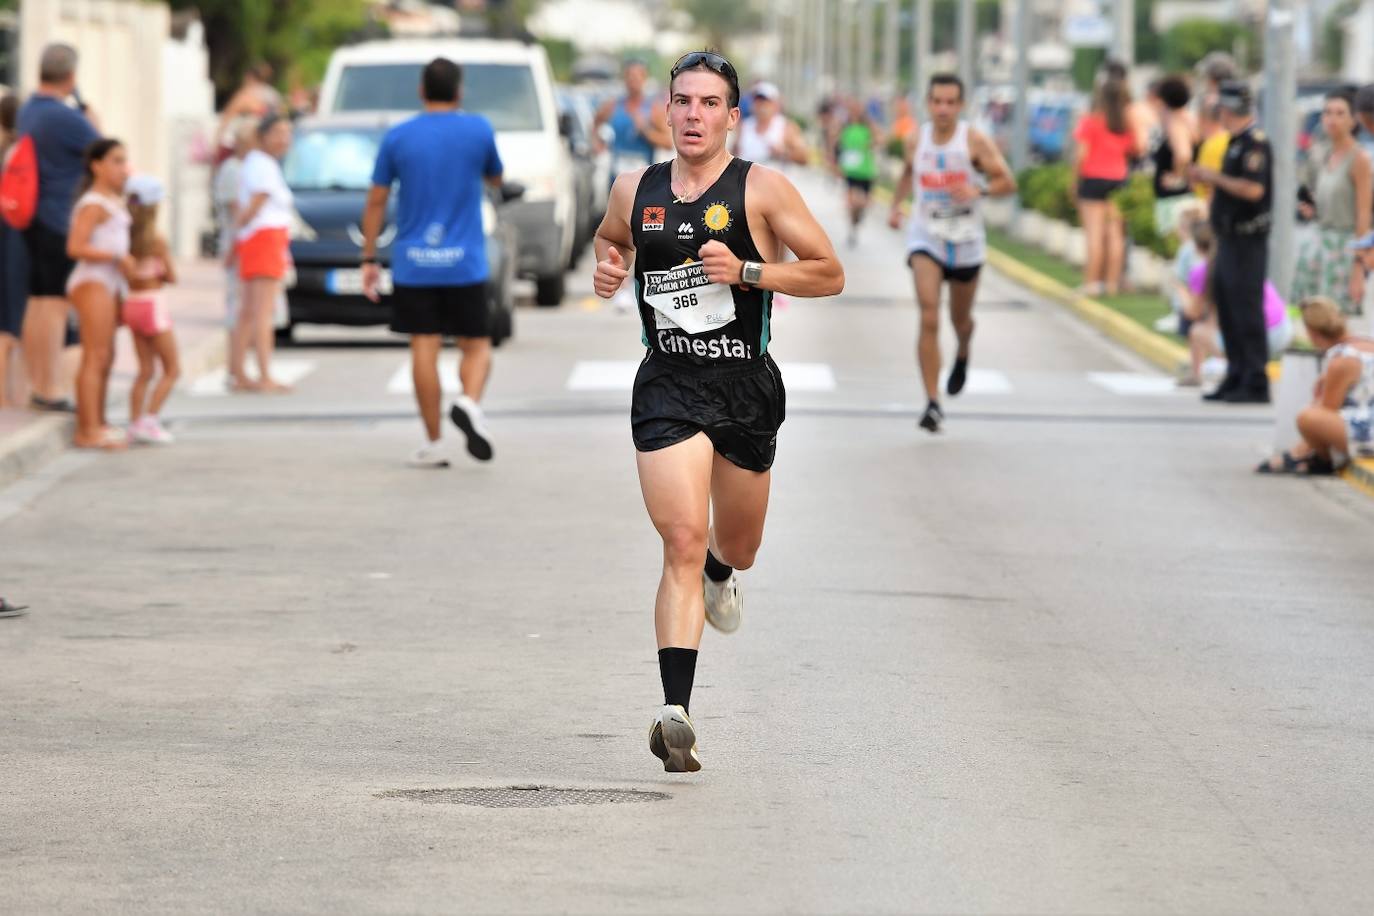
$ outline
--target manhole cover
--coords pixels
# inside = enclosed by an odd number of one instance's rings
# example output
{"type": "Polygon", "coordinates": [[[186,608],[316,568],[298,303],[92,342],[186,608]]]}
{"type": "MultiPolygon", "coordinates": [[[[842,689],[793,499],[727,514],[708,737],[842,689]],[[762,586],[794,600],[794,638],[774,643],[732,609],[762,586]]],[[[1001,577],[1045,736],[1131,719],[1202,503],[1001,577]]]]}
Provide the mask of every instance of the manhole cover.
{"type": "Polygon", "coordinates": [[[402,798],[430,804],[452,804],[496,808],[524,808],[575,805],[591,805],[646,802],[668,800],[671,796],[663,792],[637,790],[560,788],[544,786],[509,786],[494,788],[460,788],[393,790],[378,794],[379,798],[402,798]]]}

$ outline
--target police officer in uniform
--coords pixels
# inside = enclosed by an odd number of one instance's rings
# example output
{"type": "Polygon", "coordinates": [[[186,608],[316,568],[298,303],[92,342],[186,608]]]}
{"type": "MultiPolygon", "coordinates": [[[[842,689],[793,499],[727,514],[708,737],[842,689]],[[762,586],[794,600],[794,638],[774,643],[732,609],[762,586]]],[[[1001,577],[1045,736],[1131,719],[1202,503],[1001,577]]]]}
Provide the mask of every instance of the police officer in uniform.
{"type": "Polygon", "coordinates": [[[1238,80],[1222,83],[1218,94],[1222,125],[1232,137],[1220,171],[1195,165],[1189,169],[1193,180],[1214,188],[1210,220],[1219,242],[1212,272],[1213,294],[1228,361],[1227,376],[1216,390],[1204,396],[1205,400],[1232,403],[1269,403],[1270,397],[1266,366],[1268,358],[1262,289],[1266,278],[1268,241],[1272,218],[1272,155],[1269,141],[1255,123],[1250,87],[1238,80]]]}

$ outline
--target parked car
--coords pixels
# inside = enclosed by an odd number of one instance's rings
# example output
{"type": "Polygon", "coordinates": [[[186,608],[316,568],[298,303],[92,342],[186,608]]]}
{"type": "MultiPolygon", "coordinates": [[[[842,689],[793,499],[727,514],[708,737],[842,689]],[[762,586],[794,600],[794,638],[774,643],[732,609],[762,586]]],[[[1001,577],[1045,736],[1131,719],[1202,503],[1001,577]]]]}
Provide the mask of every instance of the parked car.
{"type": "MultiPolygon", "coordinates": [[[[289,323],[278,335],[289,339],[294,324],[315,323],[361,326],[389,323],[392,317],[390,258],[395,233],[395,194],[390,199],[385,226],[378,239],[378,259],[382,269],[379,304],[364,298],[359,260],[363,237],[360,223],[378,149],[387,129],[404,116],[371,114],[308,118],[298,122],[294,142],[283,164],[286,179],[294,194],[297,214],[290,245],[295,278],[288,277],[287,292],[289,323]]],[[[491,190],[483,204],[483,223],[490,274],[488,289],[494,341],[498,343],[513,334],[515,256],[519,232],[504,216],[510,207],[502,198],[518,196],[522,189],[512,182],[500,191],[491,190]]]]}
{"type": "Polygon", "coordinates": [[[576,180],[576,230],[570,267],[574,266],[589,245],[604,215],[608,201],[611,178],[609,156],[597,150],[593,141],[594,113],[583,97],[566,91],[558,91],[558,101],[565,135],[572,153],[576,180]]]}
{"type": "Polygon", "coordinates": [[[321,90],[319,109],[322,114],[413,112],[420,109],[419,88],[422,68],[436,57],[443,56],[462,66],[462,109],[484,115],[492,123],[507,177],[525,187],[525,198],[509,206],[505,215],[521,230],[517,272],[536,281],[536,301],[543,306],[560,304],[576,235],[575,173],[572,154],[562,134],[548,58],[543,46],[512,41],[445,39],[371,42],[339,49],[331,57],[321,90]]]}

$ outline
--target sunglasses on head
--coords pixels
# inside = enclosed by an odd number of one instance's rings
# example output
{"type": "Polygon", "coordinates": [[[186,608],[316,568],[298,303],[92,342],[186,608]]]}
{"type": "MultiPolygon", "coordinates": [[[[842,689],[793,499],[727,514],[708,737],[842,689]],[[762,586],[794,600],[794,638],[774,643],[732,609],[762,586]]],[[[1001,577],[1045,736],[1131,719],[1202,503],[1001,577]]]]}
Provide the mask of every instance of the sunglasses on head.
{"type": "Polygon", "coordinates": [[[670,72],[670,77],[674,78],[682,72],[704,65],[713,71],[725,77],[729,80],[737,82],[738,78],[736,70],[726,58],[716,53],[707,51],[696,51],[683,55],[674,65],[670,72]]]}

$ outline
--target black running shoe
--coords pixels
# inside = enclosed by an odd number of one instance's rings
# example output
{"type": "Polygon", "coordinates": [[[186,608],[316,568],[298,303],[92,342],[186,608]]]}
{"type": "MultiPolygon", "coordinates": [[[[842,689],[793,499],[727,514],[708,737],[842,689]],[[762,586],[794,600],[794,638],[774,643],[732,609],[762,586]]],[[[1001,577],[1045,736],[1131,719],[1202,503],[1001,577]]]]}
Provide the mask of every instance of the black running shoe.
{"type": "Polygon", "coordinates": [[[967,377],[968,357],[960,357],[955,360],[947,381],[947,393],[951,396],[958,395],[963,389],[966,383],[967,377]]]}
{"type": "Polygon", "coordinates": [[[938,432],[944,420],[943,412],[937,403],[932,401],[928,405],[921,417],[918,423],[920,427],[932,433],[938,432]]]}

